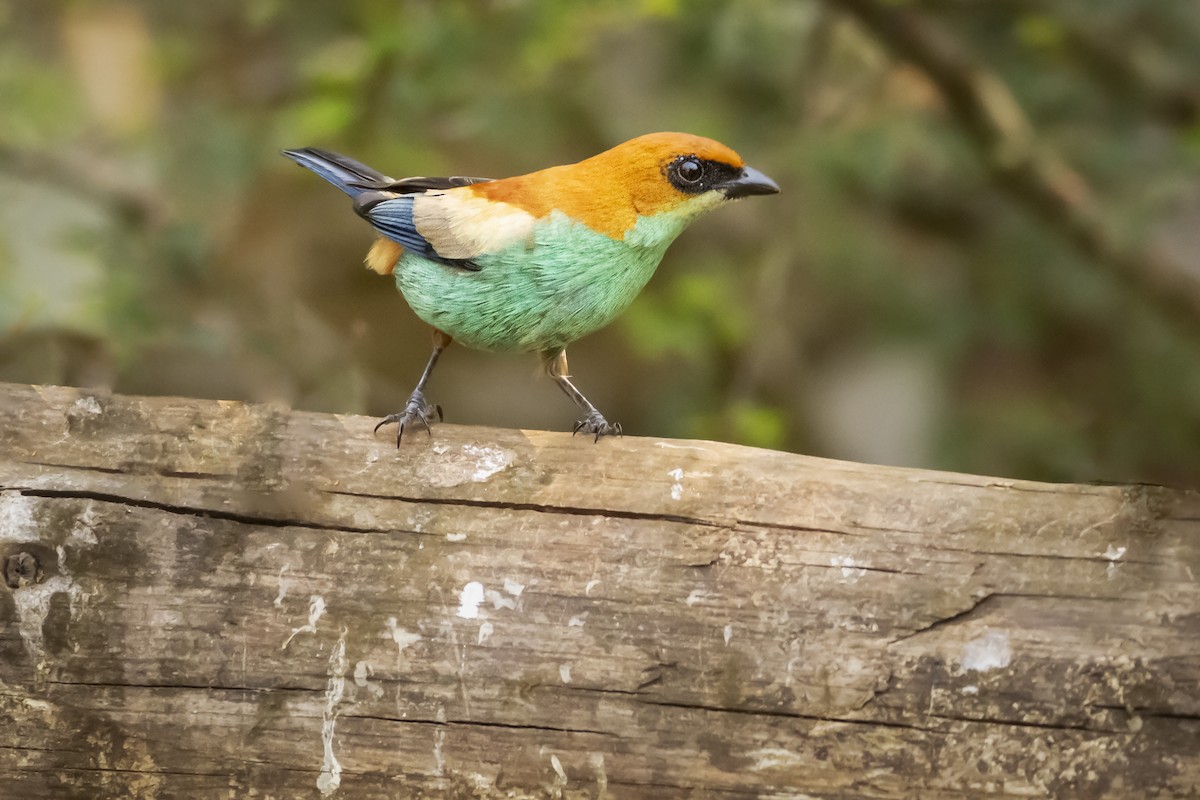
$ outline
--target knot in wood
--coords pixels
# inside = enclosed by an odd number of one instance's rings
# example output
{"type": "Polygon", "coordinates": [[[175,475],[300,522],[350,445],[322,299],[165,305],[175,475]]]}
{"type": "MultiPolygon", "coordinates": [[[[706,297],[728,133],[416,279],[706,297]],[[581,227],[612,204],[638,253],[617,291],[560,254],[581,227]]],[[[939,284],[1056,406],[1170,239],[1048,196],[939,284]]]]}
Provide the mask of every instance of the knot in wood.
{"type": "Polygon", "coordinates": [[[3,567],[4,578],[6,586],[11,589],[17,589],[40,582],[44,579],[44,571],[40,562],[34,554],[26,551],[22,551],[8,555],[4,560],[3,567]]]}

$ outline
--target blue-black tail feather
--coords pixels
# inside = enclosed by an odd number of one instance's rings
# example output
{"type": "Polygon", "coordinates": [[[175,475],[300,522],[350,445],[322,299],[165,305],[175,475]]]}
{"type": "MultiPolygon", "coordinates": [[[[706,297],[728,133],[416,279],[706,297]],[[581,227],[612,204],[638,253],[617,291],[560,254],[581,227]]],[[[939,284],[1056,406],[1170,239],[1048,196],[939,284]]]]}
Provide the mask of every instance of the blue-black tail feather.
{"type": "Polygon", "coordinates": [[[376,190],[393,182],[391,178],[349,157],[315,148],[308,147],[290,150],[283,150],[281,154],[312,171],[350,196],[356,198],[364,192],[376,190]]]}
{"type": "Polygon", "coordinates": [[[364,164],[344,155],[311,147],[280,151],[283,155],[317,174],[352,197],[357,198],[365,192],[385,192],[393,195],[422,193],[432,190],[444,190],[492,180],[488,178],[463,176],[427,177],[422,176],[393,179],[364,164]]]}

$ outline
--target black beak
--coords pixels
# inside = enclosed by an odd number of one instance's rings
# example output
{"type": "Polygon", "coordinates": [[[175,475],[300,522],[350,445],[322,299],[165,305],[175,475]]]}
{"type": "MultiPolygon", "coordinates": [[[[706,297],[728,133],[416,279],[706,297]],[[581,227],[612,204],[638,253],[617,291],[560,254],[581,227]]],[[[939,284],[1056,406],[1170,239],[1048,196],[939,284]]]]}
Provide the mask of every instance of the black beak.
{"type": "Polygon", "coordinates": [[[754,195],[774,194],[780,191],[779,186],[770,178],[757,170],[747,166],[743,168],[739,175],[713,187],[725,194],[727,198],[734,199],[754,195]]]}

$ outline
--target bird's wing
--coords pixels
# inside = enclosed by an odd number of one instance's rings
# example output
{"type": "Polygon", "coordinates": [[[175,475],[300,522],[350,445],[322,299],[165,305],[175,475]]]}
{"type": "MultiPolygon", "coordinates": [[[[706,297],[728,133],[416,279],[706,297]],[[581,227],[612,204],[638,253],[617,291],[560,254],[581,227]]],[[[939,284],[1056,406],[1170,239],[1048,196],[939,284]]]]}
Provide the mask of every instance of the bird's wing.
{"type": "MultiPolygon", "coordinates": [[[[437,191],[429,188],[416,193],[398,195],[386,190],[365,193],[356,200],[356,210],[384,236],[400,244],[413,253],[444,264],[474,271],[479,269],[479,257],[499,251],[518,240],[531,240],[536,219],[526,211],[505,203],[488,200],[460,186],[446,191],[437,191]]],[[[436,179],[421,178],[405,180],[431,181],[436,180],[476,180],[472,179],[436,179]]]]}
{"type": "Polygon", "coordinates": [[[376,188],[394,192],[400,194],[421,193],[432,190],[443,190],[480,183],[489,182],[494,179],[489,178],[464,176],[430,177],[417,176],[388,181],[388,182],[371,188],[376,188]]]}

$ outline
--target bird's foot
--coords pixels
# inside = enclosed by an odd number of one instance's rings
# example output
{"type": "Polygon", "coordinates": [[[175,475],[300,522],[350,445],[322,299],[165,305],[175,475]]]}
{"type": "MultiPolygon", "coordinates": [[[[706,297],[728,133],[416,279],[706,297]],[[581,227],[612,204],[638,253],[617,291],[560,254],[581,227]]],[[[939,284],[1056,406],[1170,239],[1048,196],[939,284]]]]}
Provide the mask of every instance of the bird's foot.
{"type": "Polygon", "coordinates": [[[381,420],[375,427],[375,433],[383,426],[390,423],[398,423],[396,443],[398,449],[406,428],[418,425],[423,426],[431,436],[431,429],[429,417],[436,413],[438,421],[442,421],[443,417],[441,406],[430,404],[419,389],[412,393],[405,407],[401,412],[390,414],[381,420]]]}
{"type": "Polygon", "coordinates": [[[594,434],[594,443],[602,436],[611,435],[623,435],[622,426],[618,423],[610,424],[599,411],[592,409],[587,414],[585,418],[576,423],[573,430],[573,435],[583,432],[587,434],[594,434]]]}

